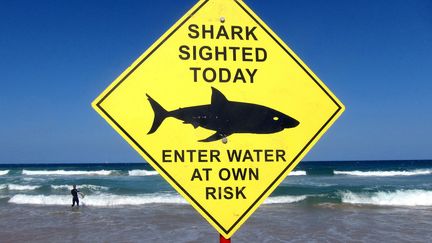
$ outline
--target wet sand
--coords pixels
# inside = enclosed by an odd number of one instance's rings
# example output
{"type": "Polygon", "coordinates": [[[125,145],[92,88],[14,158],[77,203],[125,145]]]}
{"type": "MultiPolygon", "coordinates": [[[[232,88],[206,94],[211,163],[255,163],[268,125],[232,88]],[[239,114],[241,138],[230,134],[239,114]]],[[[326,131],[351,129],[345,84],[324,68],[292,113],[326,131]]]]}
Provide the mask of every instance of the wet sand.
{"type": "MultiPolygon", "coordinates": [[[[114,207],[110,208],[82,207],[78,210],[63,206],[41,206],[2,204],[0,208],[0,236],[1,242],[178,242],[218,242],[218,233],[193,209],[187,205],[166,205],[156,204],[134,207],[114,207]]],[[[297,204],[283,204],[279,205],[264,205],[258,209],[234,235],[232,242],[331,242],[428,242],[432,237],[432,210],[428,208],[416,208],[338,205],[334,204],[324,204],[312,206],[305,206],[297,204]]]]}

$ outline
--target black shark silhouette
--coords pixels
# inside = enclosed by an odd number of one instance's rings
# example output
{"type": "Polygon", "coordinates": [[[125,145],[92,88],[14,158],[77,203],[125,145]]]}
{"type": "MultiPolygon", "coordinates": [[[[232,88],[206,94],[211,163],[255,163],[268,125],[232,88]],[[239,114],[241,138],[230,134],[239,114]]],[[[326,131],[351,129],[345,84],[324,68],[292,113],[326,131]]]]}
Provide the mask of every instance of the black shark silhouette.
{"type": "Polygon", "coordinates": [[[177,109],[172,111],[167,111],[158,103],[147,94],[148,99],[155,114],[154,120],[151,128],[148,134],[153,134],[167,117],[173,117],[183,121],[186,124],[192,124],[194,128],[202,127],[216,132],[208,138],[198,141],[203,142],[210,142],[225,138],[232,134],[237,133],[267,134],[279,132],[286,128],[292,128],[299,125],[299,121],[291,117],[273,109],[260,105],[248,103],[230,101],[218,90],[212,87],[212,91],[211,104],[177,109]]]}

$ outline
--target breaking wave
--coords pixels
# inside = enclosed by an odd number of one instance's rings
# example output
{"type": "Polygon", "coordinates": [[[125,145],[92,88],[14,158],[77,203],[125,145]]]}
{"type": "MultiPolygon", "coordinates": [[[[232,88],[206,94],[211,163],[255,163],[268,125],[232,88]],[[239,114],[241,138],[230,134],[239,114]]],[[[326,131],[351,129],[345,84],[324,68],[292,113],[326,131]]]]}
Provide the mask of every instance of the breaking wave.
{"type": "Polygon", "coordinates": [[[264,204],[282,204],[298,202],[303,200],[307,198],[307,196],[277,196],[275,197],[268,197],[264,202],[264,204]]]}
{"type": "Polygon", "coordinates": [[[129,176],[149,176],[158,175],[158,172],[156,171],[140,170],[129,170],[128,173],[129,176]]]}
{"type": "MultiPolygon", "coordinates": [[[[94,185],[90,185],[84,184],[86,185],[78,185],[77,189],[86,189],[94,191],[107,190],[109,190],[109,187],[94,185]]],[[[72,186],[70,185],[51,185],[52,190],[53,189],[60,190],[71,190],[72,188],[72,186]]]]}
{"type": "Polygon", "coordinates": [[[108,170],[88,171],[75,171],[57,170],[22,170],[22,174],[25,175],[100,175],[105,176],[109,175],[114,171],[108,170]]]}
{"type": "Polygon", "coordinates": [[[23,191],[30,190],[34,190],[40,188],[40,186],[25,185],[11,184],[7,184],[8,189],[10,190],[23,191]]]}
{"type": "Polygon", "coordinates": [[[302,171],[298,170],[300,171],[291,171],[289,174],[289,176],[305,176],[307,175],[306,171],[302,171]]]}
{"type": "Polygon", "coordinates": [[[420,190],[397,190],[393,192],[389,192],[383,191],[372,193],[362,193],[342,192],[341,198],[343,203],[358,204],[366,204],[388,206],[432,206],[432,191],[420,190]]]}
{"type": "Polygon", "coordinates": [[[403,171],[334,171],[335,176],[336,175],[344,175],[359,176],[363,176],[368,177],[366,176],[375,177],[379,177],[400,176],[406,176],[425,175],[432,174],[432,170],[430,169],[417,169],[419,170],[403,171]]]}
{"type": "MultiPolygon", "coordinates": [[[[84,205],[100,207],[108,207],[128,205],[140,205],[157,203],[164,204],[187,204],[186,200],[185,200],[179,195],[155,194],[142,195],[130,196],[125,196],[109,194],[100,194],[96,195],[89,195],[79,201],[84,205]]],[[[70,205],[71,201],[71,197],[68,195],[51,195],[47,196],[43,195],[32,195],[18,194],[10,198],[8,202],[15,204],[23,204],[46,205],[70,205]]]]}
{"type": "Polygon", "coordinates": [[[7,185],[3,184],[0,184],[0,190],[6,189],[7,185]]]}
{"type": "Polygon", "coordinates": [[[9,172],[9,170],[0,170],[0,176],[7,175],[9,172]]]}
{"type": "MultiPolygon", "coordinates": [[[[150,194],[130,196],[126,196],[110,194],[104,194],[88,195],[79,201],[84,205],[99,207],[109,207],[120,206],[135,205],[156,204],[154,203],[163,204],[188,204],[186,200],[179,195],[154,193],[156,194],[150,194]]],[[[34,195],[18,194],[11,197],[8,202],[15,204],[51,205],[70,205],[71,201],[70,195],[34,195]]],[[[279,204],[292,203],[304,200],[307,196],[279,196],[275,197],[270,197],[265,200],[264,204],[279,204]]]]}

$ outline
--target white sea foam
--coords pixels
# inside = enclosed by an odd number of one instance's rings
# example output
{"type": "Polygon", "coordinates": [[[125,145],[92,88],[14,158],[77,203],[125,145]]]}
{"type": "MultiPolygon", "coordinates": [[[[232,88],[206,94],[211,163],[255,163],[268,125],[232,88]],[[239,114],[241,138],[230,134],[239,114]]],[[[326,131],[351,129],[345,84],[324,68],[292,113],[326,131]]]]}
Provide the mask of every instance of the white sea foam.
{"type": "MultiPolygon", "coordinates": [[[[95,185],[85,184],[83,185],[78,185],[78,189],[88,189],[94,191],[107,190],[110,188],[108,187],[95,185]]],[[[72,186],[70,185],[51,185],[52,190],[53,189],[60,190],[71,190],[72,188],[72,186]]]]}
{"type": "MultiPolygon", "coordinates": [[[[179,195],[157,194],[151,194],[131,196],[127,196],[108,194],[99,194],[97,195],[88,195],[83,199],[79,200],[83,204],[89,206],[104,207],[108,207],[128,205],[140,205],[156,203],[167,204],[187,204],[186,200],[185,200],[179,195]]],[[[9,203],[20,204],[52,205],[69,205],[71,202],[71,197],[68,195],[51,195],[47,196],[43,195],[32,195],[18,194],[9,199],[9,203]]]]}
{"type": "Polygon", "coordinates": [[[6,189],[7,185],[3,184],[0,184],[0,190],[6,189]]]}
{"type": "Polygon", "coordinates": [[[72,186],[70,185],[51,185],[50,187],[53,189],[63,190],[63,189],[67,190],[71,190],[72,188],[72,186]]]}
{"type": "Polygon", "coordinates": [[[5,175],[9,173],[9,170],[0,170],[0,176],[1,176],[5,175]]]}
{"type": "Polygon", "coordinates": [[[299,171],[291,171],[289,174],[289,176],[303,176],[307,175],[306,171],[302,171],[298,170],[299,171]]]}
{"type": "Polygon", "coordinates": [[[158,175],[158,172],[156,171],[140,170],[129,170],[128,172],[129,176],[147,176],[158,175]]]}
{"type": "Polygon", "coordinates": [[[88,171],[76,171],[56,170],[23,170],[22,173],[24,175],[71,175],[98,175],[105,176],[109,175],[114,171],[108,170],[88,171]]]}
{"type": "Polygon", "coordinates": [[[23,181],[32,183],[37,182],[42,183],[46,182],[46,178],[42,178],[26,177],[21,177],[22,182],[23,181]]]}
{"type": "Polygon", "coordinates": [[[34,190],[40,188],[40,186],[25,185],[13,184],[8,184],[7,186],[9,190],[23,191],[28,190],[34,190]]]}
{"type": "Polygon", "coordinates": [[[401,176],[406,176],[425,175],[432,174],[432,169],[417,169],[419,170],[401,171],[357,171],[359,170],[353,171],[334,171],[335,176],[336,175],[344,175],[357,176],[361,176],[368,177],[366,176],[373,177],[380,177],[401,176]]]}
{"type": "Polygon", "coordinates": [[[365,204],[395,206],[432,206],[432,191],[420,190],[395,190],[397,191],[389,192],[383,191],[372,193],[364,193],[342,192],[342,202],[346,203],[355,204],[365,204]]]}
{"type": "Polygon", "coordinates": [[[268,197],[264,202],[264,204],[282,204],[298,202],[303,200],[307,198],[308,197],[303,195],[301,196],[284,196],[268,197]]]}

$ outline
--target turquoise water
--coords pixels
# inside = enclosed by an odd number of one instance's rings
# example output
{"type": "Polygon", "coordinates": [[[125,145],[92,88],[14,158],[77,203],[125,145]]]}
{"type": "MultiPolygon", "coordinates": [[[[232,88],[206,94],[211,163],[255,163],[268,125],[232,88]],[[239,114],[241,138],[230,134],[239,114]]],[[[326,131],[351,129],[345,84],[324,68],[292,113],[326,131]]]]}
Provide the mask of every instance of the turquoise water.
{"type": "MultiPolygon", "coordinates": [[[[13,165],[0,165],[0,203],[28,204],[41,205],[69,205],[71,184],[77,184],[79,188],[86,196],[81,203],[98,207],[111,206],[142,205],[152,203],[165,203],[182,204],[186,202],[147,164],[35,164],[13,165]]],[[[406,206],[432,206],[432,161],[361,161],[357,162],[303,162],[283,181],[266,202],[270,204],[297,203],[311,204],[328,203],[363,204],[406,206]]]]}

